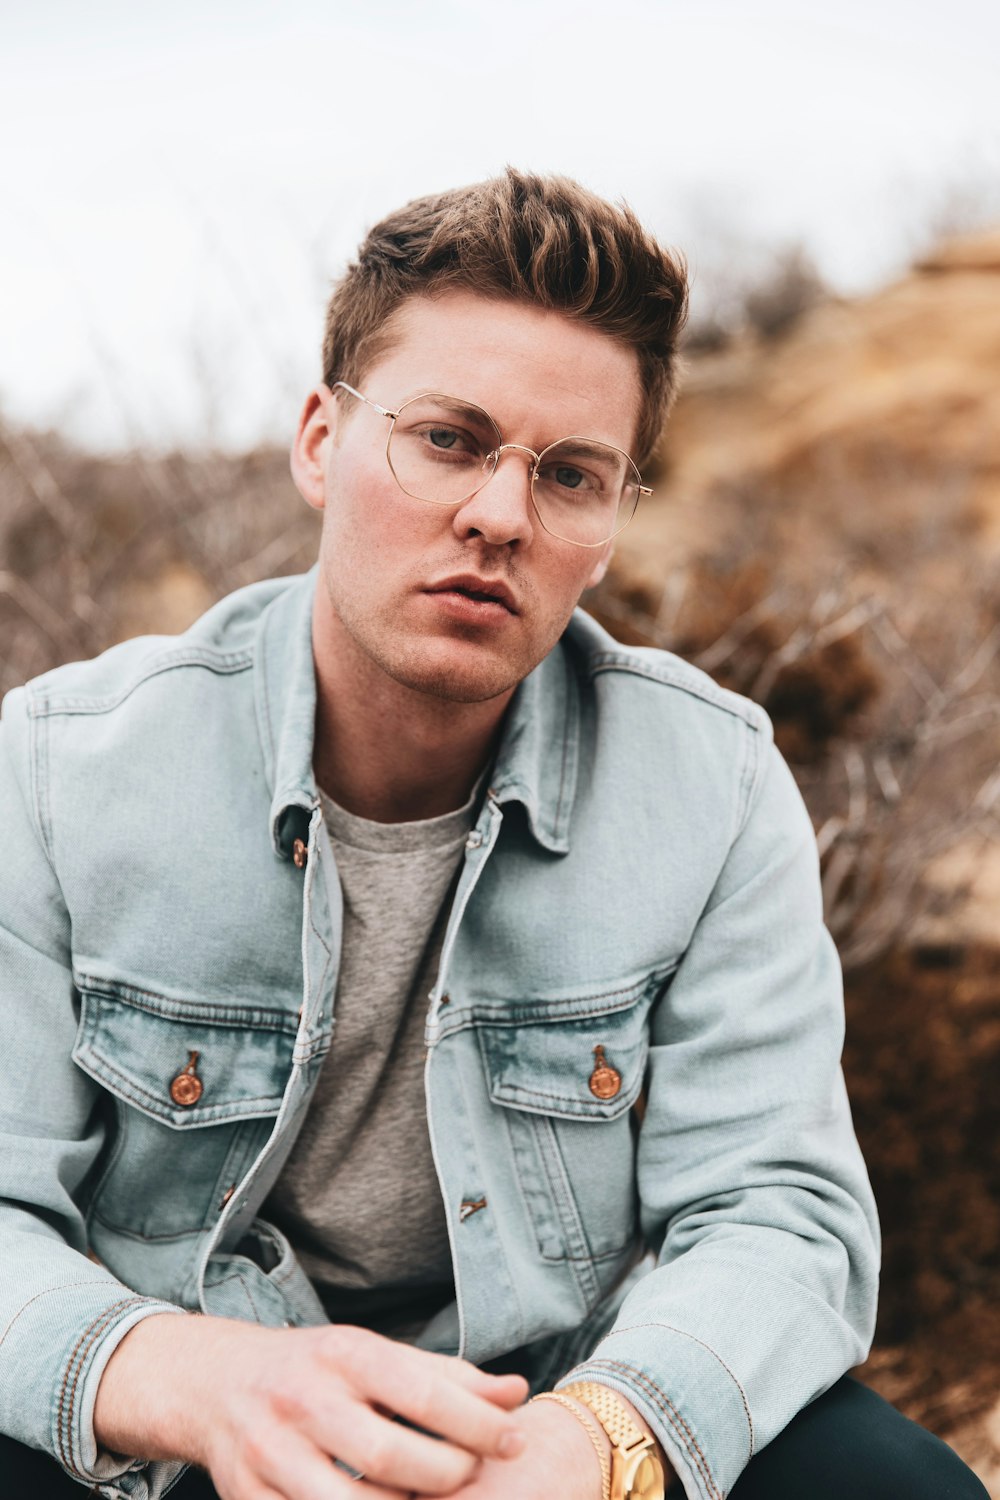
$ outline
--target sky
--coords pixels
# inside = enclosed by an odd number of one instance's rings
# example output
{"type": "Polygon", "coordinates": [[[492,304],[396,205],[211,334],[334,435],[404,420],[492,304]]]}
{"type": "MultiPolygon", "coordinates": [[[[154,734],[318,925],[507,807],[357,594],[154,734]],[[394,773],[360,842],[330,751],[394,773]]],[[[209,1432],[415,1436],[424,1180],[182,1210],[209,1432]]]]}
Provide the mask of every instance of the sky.
{"type": "Polygon", "coordinates": [[[92,449],[285,441],[317,369],[322,310],[329,284],[372,222],[407,199],[516,166],[567,173],[610,198],[626,198],[659,237],[686,252],[693,273],[695,309],[707,307],[729,279],[788,244],[802,243],[835,290],[860,295],[900,273],[940,220],[1000,207],[1000,6],[993,0],[744,1],[514,0],[488,5],[465,0],[298,1],[294,6],[222,0],[139,6],[132,0],[0,0],[0,417],[54,427],[92,449]]]}

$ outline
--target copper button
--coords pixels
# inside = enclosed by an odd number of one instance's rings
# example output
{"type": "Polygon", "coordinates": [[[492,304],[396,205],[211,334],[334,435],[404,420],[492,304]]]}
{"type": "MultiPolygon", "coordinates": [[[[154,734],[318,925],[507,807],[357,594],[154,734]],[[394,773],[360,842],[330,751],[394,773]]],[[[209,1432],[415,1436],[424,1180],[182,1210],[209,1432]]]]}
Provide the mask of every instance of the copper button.
{"type": "Polygon", "coordinates": [[[307,862],[308,854],[307,845],[300,837],[294,840],[292,848],[293,857],[293,861],[296,867],[300,869],[304,868],[307,862]]]}
{"type": "Polygon", "coordinates": [[[606,1062],[604,1046],[598,1045],[594,1047],[595,1065],[589,1080],[590,1091],[598,1098],[604,1100],[614,1098],[620,1090],[622,1081],[619,1072],[606,1062]]]}
{"type": "Polygon", "coordinates": [[[182,1107],[190,1107],[197,1103],[203,1092],[203,1084],[196,1072],[197,1062],[200,1055],[198,1051],[190,1051],[187,1067],[172,1080],[169,1091],[173,1102],[182,1107]]]}

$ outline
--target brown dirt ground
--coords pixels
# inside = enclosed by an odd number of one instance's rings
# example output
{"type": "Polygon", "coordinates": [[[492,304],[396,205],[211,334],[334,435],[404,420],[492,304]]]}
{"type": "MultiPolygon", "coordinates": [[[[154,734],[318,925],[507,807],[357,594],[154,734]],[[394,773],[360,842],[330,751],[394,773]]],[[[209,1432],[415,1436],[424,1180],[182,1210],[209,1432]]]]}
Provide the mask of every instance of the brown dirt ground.
{"type": "Polygon", "coordinates": [[[858,1135],[865,1153],[882,1218],[884,1238],[882,1290],[875,1349],[858,1374],[909,1415],[950,1442],[977,1471],[995,1497],[1000,1493],[1000,1099],[1000,949],[955,946],[895,953],[849,977],[847,995],[848,1030],[844,1061],[858,1135]]]}

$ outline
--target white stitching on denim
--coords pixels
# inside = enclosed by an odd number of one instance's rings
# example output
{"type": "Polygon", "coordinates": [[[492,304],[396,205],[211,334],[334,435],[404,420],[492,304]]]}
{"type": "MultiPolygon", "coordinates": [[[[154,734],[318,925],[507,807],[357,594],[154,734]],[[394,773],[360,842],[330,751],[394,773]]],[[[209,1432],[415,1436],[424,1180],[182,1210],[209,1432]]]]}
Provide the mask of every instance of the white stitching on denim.
{"type": "Polygon", "coordinates": [[[74,694],[42,696],[30,701],[29,712],[32,717],[43,718],[65,714],[101,714],[112,711],[123,704],[142,685],[154,677],[179,667],[192,666],[203,668],[224,675],[232,675],[253,667],[253,653],[249,649],[223,654],[215,654],[204,648],[185,648],[163,653],[148,663],[147,669],[138,674],[116,694],[101,696],[74,694]]]}
{"type": "Polygon", "coordinates": [[[712,1354],[738,1387],[748,1424],[750,1439],[750,1458],[755,1454],[755,1435],[752,1416],[744,1387],[735,1373],[718,1352],[705,1342],[687,1331],[658,1320],[651,1320],[640,1324],[611,1329],[595,1346],[595,1352],[603,1343],[619,1334],[626,1334],[643,1328],[660,1327],[671,1331],[696,1343],[712,1354]]]}
{"type": "Polygon", "coordinates": [[[77,1389],[80,1375],[93,1348],[103,1333],[107,1332],[129,1307],[156,1300],[137,1295],[122,1299],[108,1307],[89,1326],[77,1341],[64,1372],[56,1416],[56,1437],[62,1461],[65,1467],[80,1477],[86,1477],[73,1461],[75,1446],[73,1438],[77,1389]],[[68,1382],[79,1355],[79,1360],[68,1395],[68,1404],[66,1404],[68,1382]]]}
{"type": "Polygon", "coordinates": [[[653,669],[644,663],[623,655],[608,653],[593,658],[590,669],[591,678],[608,671],[622,671],[686,693],[743,721],[758,731],[766,730],[765,711],[751,701],[718,688],[708,679],[703,683],[697,680],[685,680],[681,674],[653,669]]]}
{"type": "Polygon", "coordinates": [[[591,1359],[585,1362],[583,1369],[584,1373],[575,1375],[577,1379],[588,1378],[587,1372],[592,1367],[597,1370],[604,1369],[617,1376],[627,1386],[630,1379],[635,1382],[636,1394],[642,1393],[664,1412],[670,1425],[677,1431],[683,1429],[680,1440],[690,1455],[694,1456],[695,1466],[701,1473],[714,1500],[725,1500],[724,1494],[714,1479],[709,1464],[691,1428],[672,1401],[641,1371],[621,1361],[591,1359]]]}
{"type": "MultiPolygon", "coordinates": [[[[196,1116],[165,1106],[158,1095],[154,1095],[128,1075],[122,1073],[104,1057],[87,1049],[80,1049],[75,1059],[82,1068],[87,1063],[101,1074],[95,1080],[105,1087],[116,1085],[128,1102],[138,1107],[145,1107],[158,1119],[168,1121],[181,1128],[194,1118],[202,1123],[226,1123],[260,1113],[275,1114],[284,1093],[244,1097],[204,1106],[196,1116]],[[259,1105],[274,1106],[260,1112],[252,1107],[259,1105]]],[[[93,1076],[87,1066],[88,1075],[93,1076]]]]}
{"type": "Polygon", "coordinates": [[[240,1289],[246,1297],[252,1311],[255,1322],[262,1325],[260,1312],[245,1280],[239,1270],[235,1270],[227,1275],[210,1284],[209,1290],[215,1289],[233,1281],[237,1283],[240,1289]]]}
{"type": "Polygon", "coordinates": [[[738,792],[738,816],[731,843],[740,837],[748,823],[753,805],[763,780],[764,762],[760,737],[755,734],[747,738],[744,762],[742,767],[738,792]]]}
{"type": "Polygon", "coordinates": [[[52,1287],[44,1288],[30,1297],[11,1318],[0,1336],[0,1346],[20,1318],[38,1299],[53,1293],[85,1286],[96,1286],[109,1287],[108,1281],[103,1278],[95,1278],[82,1281],[65,1283],[52,1287]]]}
{"type": "Polygon", "coordinates": [[[74,969],[73,978],[77,988],[100,999],[126,1004],[132,1008],[165,1020],[217,1027],[273,1031],[293,1037],[298,1033],[294,1016],[280,1007],[178,1000],[114,980],[102,979],[74,969]]]}

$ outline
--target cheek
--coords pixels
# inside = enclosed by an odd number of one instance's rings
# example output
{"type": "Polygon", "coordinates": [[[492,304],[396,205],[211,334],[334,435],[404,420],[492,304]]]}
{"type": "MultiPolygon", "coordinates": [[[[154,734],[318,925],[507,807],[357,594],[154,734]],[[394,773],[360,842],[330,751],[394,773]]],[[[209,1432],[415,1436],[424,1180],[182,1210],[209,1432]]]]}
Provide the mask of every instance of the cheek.
{"type": "Polygon", "coordinates": [[[332,459],[327,478],[324,536],[329,545],[357,553],[376,547],[399,531],[398,505],[395,500],[399,490],[384,463],[364,464],[352,460],[349,454],[337,452],[332,459]]]}
{"type": "Polygon", "coordinates": [[[567,620],[578,602],[582,593],[590,585],[595,569],[594,558],[585,556],[579,563],[574,559],[575,566],[569,567],[565,555],[554,560],[553,565],[539,581],[539,594],[550,602],[552,614],[561,616],[567,620]]]}
{"type": "Polygon", "coordinates": [[[427,568],[427,558],[442,551],[442,537],[448,530],[450,513],[406,496],[399,489],[391,474],[376,467],[352,467],[349,483],[345,470],[333,477],[323,517],[321,553],[327,577],[339,580],[346,592],[372,597],[407,585],[427,568]]]}

